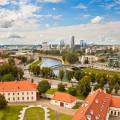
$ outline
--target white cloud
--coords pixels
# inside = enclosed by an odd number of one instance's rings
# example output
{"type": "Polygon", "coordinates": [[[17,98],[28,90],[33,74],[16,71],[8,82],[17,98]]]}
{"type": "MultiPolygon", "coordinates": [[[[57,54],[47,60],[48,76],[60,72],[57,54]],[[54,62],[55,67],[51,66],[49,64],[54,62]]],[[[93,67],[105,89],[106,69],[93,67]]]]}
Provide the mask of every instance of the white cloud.
{"type": "Polygon", "coordinates": [[[91,23],[96,24],[100,23],[103,19],[103,17],[99,16],[94,17],[96,18],[91,19],[91,23]]]}
{"type": "Polygon", "coordinates": [[[9,3],[9,1],[7,0],[0,0],[0,5],[5,5],[9,3]]]}
{"type": "Polygon", "coordinates": [[[18,31],[22,30],[20,31],[27,30],[31,30],[32,27],[32,31],[33,30],[39,29],[40,24],[39,26],[38,22],[36,18],[34,18],[35,13],[34,15],[34,12],[41,9],[41,7],[35,6],[31,4],[26,4],[28,3],[24,2],[21,1],[20,5],[20,9],[16,10],[10,10],[6,8],[4,8],[0,9],[0,28],[11,28],[11,30],[20,30],[18,31]]]}
{"type": "Polygon", "coordinates": [[[87,6],[81,3],[78,5],[73,7],[73,8],[80,9],[87,9],[87,6]]]}
{"type": "Polygon", "coordinates": [[[39,0],[37,1],[44,2],[48,2],[55,3],[62,2],[64,0],[39,0]]]}
{"type": "Polygon", "coordinates": [[[56,8],[54,7],[51,9],[54,11],[56,11],[56,8]]]}
{"type": "MultiPolygon", "coordinates": [[[[36,31],[18,32],[15,33],[18,34],[19,34],[26,37],[19,39],[18,38],[16,42],[12,41],[11,42],[8,38],[7,40],[2,37],[0,40],[0,44],[21,44],[21,40],[23,44],[39,44],[44,40],[50,42],[58,42],[59,44],[59,40],[64,39],[66,43],[70,43],[71,36],[74,35],[75,35],[75,42],[78,43],[79,43],[80,40],[83,39],[90,43],[107,44],[120,44],[120,33],[119,35],[120,22],[118,21],[119,22],[115,21],[117,22],[111,22],[98,24],[94,24],[88,23],[90,24],[85,24],[70,26],[57,27],[51,28],[49,24],[46,24],[47,29],[46,30],[36,31]],[[104,42],[103,39],[103,35],[104,37],[104,42]]],[[[6,32],[0,32],[0,36],[6,36],[6,32]]]]}

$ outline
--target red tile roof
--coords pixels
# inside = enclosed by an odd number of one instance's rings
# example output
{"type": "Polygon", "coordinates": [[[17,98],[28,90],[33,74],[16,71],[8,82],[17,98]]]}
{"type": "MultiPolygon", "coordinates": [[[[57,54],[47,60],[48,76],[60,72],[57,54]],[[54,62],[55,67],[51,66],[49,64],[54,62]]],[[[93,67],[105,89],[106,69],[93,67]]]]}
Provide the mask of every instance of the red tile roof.
{"type": "Polygon", "coordinates": [[[73,120],[88,120],[88,118],[91,118],[91,120],[96,120],[98,118],[101,120],[105,120],[107,112],[111,102],[111,95],[110,95],[106,93],[104,93],[104,91],[100,89],[97,90],[91,93],[90,94],[86,99],[82,105],[80,107],[76,113],[73,118],[73,120]]]}
{"type": "Polygon", "coordinates": [[[0,64],[2,64],[6,63],[6,61],[2,59],[0,59],[0,64]]]}
{"type": "Polygon", "coordinates": [[[71,103],[77,100],[77,98],[67,93],[59,92],[55,92],[54,96],[51,98],[54,100],[61,101],[69,103],[71,103]]]}
{"type": "Polygon", "coordinates": [[[119,97],[117,96],[112,96],[111,104],[111,108],[112,107],[120,108],[120,95],[119,97]]]}
{"type": "Polygon", "coordinates": [[[37,85],[33,83],[32,83],[29,81],[15,81],[13,82],[0,82],[0,92],[12,92],[25,91],[36,91],[37,87],[37,85]]]}

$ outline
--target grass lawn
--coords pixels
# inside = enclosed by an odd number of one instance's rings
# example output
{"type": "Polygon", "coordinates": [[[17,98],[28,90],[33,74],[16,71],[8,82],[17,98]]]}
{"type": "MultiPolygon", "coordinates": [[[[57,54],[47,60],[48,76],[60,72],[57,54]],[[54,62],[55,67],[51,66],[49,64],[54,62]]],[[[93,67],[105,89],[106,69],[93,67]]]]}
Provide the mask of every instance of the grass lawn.
{"type": "Polygon", "coordinates": [[[34,61],[28,66],[36,66],[40,64],[41,62],[42,64],[42,60],[36,60],[38,61],[34,61]]]}
{"type": "Polygon", "coordinates": [[[4,108],[6,109],[0,110],[0,120],[18,120],[18,116],[20,111],[23,107],[24,106],[7,106],[9,107],[4,108]]]}
{"type": "Polygon", "coordinates": [[[38,119],[43,120],[44,120],[45,116],[44,118],[45,115],[43,114],[45,114],[43,109],[38,107],[33,107],[28,109],[27,108],[25,115],[25,120],[40,120],[38,119]]]}
{"type": "Polygon", "coordinates": [[[106,70],[102,70],[91,68],[86,68],[82,70],[84,71],[84,72],[97,74],[101,74],[114,75],[118,75],[120,78],[120,72],[110,71],[106,70]]]}
{"type": "Polygon", "coordinates": [[[49,89],[46,93],[46,94],[50,94],[50,95],[54,94],[57,90],[58,89],[53,88],[49,89]]]}
{"type": "MultiPolygon", "coordinates": [[[[72,116],[67,115],[60,113],[58,116],[61,118],[58,120],[72,120],[72,116]]],[[[50,109],[50,120],[56,120],[56,112],[50,109]]]]}

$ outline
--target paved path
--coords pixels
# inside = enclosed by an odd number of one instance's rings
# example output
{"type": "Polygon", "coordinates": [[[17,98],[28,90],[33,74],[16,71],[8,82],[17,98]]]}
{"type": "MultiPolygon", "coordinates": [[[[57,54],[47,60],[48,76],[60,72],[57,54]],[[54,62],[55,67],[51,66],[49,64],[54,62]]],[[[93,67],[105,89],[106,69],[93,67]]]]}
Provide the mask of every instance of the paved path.
{"type": "Polygon", "coordinates": [[[61,107],[54,105],[50,104],[50,101],[48,100],[42,99],[39,101],[37,101],[37,104],[39,104],[43,106],[45,106],[52,109],[53,110],[58,112],[61,113],[68,115],[74,116],[73,115],[75,114],[76,110],[74,109],[70,109],[62,107],[61,107]]]}
{"type": "Polygon", "coordinates": [[[42,99],[39,100],[39,101],[28,103],[9,103],[9,105],[22,105],[26,106],[35,105],[41,105],[41,106],[49,108],[60,113],[63,113],[64,114],[73,116],[75,114],[76,110],[74,109],[70,109],[62,107],[61,107],[54,105],[50,104],[50,100],[42,99]]]}

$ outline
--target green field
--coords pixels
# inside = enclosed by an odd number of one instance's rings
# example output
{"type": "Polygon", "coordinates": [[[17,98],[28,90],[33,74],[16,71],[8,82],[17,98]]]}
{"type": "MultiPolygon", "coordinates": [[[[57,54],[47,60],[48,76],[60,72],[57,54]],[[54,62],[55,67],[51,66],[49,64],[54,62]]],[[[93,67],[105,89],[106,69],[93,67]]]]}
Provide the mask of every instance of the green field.
{"type": "Polygon", "coordinates": [[[25,120],[44,120],[45,116],[44,118],[45,115],[44,110],[42,108],[38,107],[33,107],[28,109],[27,108],[25,115],[25,120]]]}
{"type": "Polygon", "coordinates": [[[40,64],[42,61],[40,60],[35,60],[37,61],[34,61],[28,66],[32,66],[30,67],[35,66],[36,66],[40,64]]]}
{"type": "Polygon", "coordinates": [[[53,88],[49,89],[46,93],[46,94],[50,94],[51,95],[55,93],[56,91],[57,93],[57,89],[53,88]]]}
{"type": "Polygon", "coordinates": [[[114,75],[118,75],[120,78],[120,72],[110,71],[106,70],[102,70],[91,68],[86,68],[82,70],[84,71],[84,72],[97,74],[101,74],[114,75]]]}
{"type": "Polygon", "coordinates": [[[18,120],[18,116],[20,111],[23,107],[24,106],[7,106],[9,107],[4,108],[6,109],[0,110],[0,120],[18,120]]]}
{"type": "MultiPolygon", "coordinates": [[[[67,115],[60,113],[59,115],[58,113],[59,119],[60,120],[72,120],[72,116],[67,115]]],[[[50,109],[50,120],[56,120],[56,116],[57,116],[55,111],[54,111],[50,109]]]]}

